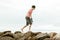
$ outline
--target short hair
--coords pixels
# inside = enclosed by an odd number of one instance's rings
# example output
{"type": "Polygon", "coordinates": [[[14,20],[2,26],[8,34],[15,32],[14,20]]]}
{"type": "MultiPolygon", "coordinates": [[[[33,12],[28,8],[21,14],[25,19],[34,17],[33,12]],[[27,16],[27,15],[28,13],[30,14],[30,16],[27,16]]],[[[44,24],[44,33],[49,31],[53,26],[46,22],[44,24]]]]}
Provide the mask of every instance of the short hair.
{"type": "Polygon", "coordinates": [[[32,5],[32,8],[35,8],[35,5],[32,5]]]}

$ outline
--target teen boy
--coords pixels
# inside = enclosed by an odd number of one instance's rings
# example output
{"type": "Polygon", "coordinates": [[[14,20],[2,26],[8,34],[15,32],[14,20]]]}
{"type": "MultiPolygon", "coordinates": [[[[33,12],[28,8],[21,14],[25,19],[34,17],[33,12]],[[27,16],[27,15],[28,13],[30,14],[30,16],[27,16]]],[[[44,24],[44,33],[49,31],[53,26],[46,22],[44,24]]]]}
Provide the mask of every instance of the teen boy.
{"type": "Polygon", "coordinates": [[[32,17],[32,13],[34,9],[35,11],[35,5],[32,5],[31,9],[29,10],[25,18],[26,20],[26,24],[21,30],[23,31],[24,28],[28,26],[29,26],[29,32],[31,30],[32,22],[33,22],[32,17]]]}

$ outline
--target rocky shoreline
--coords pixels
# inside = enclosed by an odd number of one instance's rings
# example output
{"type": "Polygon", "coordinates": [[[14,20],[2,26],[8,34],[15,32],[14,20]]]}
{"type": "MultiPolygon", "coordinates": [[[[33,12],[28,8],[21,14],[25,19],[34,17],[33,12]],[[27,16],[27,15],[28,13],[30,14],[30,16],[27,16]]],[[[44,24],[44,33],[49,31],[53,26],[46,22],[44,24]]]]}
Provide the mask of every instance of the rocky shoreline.
{"type": "Polygon", "coordinates": [[[23,33],[19,31],[17,31],[13,33],[10,31],[3,31],[5,32],[0,32],[0,40],[60,40],[60,35],[59,34],[54,32],[48,33],[37,32],[33,32],[29,31],[25,33],[23,33]]]}

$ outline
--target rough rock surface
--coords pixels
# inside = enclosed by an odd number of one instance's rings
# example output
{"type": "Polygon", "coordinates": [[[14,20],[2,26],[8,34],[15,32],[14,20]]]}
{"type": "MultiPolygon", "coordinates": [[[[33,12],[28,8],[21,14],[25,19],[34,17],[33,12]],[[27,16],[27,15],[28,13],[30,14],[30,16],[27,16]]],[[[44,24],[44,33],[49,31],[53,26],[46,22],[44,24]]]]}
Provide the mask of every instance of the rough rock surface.
{"type": "Polygon", "coordinates": [[[0,32],[0,40],[60,40],[60,33],[58,36],[58,34],[54,32],[48,33],[37,32],[33,32],[29,31],[25,33],[23,33],[19,31],[17,31],[13,33],[10,31],[3,31],[5,32],[0,32]]]}

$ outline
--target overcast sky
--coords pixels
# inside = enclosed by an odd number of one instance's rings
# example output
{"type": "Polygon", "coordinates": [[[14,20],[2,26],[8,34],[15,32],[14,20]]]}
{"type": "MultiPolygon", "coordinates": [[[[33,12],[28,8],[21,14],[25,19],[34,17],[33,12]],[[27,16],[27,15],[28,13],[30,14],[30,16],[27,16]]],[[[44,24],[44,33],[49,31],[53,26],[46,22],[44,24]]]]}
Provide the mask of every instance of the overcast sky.
{"type": "MultiPolygon", "coordinates": [[[[34,20],[32,27],[32,31],[47,31],[45,32],[54,31],[59,32],[60,28],[60,0],[0,0],[0,29],[1,27],[0,31],[11,30],[11,31],[15,31],[19,30],[20,32],[20,30],[25,24],[25,16],[27,12],[31,7],[32,5],[36,5],[36,9],[34,10],[32,15],[33,17],[33,22],[34,20]]],[[[24,30],[27,31],[26,29],[28,28],[28,27],[24,30]]]]}

